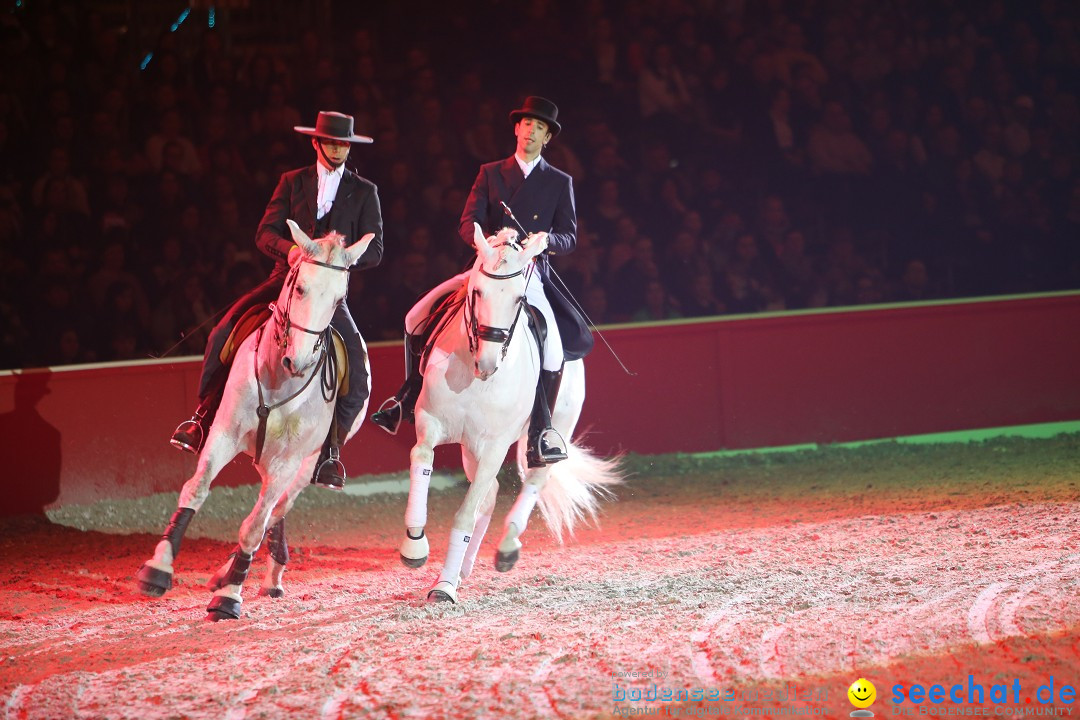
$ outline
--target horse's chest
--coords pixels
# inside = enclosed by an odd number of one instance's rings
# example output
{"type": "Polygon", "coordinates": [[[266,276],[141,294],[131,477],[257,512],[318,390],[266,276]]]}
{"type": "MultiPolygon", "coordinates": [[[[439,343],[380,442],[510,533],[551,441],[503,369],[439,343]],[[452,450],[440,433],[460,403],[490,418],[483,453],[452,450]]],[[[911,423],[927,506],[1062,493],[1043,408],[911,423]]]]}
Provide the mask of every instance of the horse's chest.
{"type": "Polygon", "coordinates": [[[285,443],[297,442],[303,436],[311,423],[305,423],[303,415],[299,413],[283,412],[279,410],[271,412],[267,418],[267,435],[285,443]]]}

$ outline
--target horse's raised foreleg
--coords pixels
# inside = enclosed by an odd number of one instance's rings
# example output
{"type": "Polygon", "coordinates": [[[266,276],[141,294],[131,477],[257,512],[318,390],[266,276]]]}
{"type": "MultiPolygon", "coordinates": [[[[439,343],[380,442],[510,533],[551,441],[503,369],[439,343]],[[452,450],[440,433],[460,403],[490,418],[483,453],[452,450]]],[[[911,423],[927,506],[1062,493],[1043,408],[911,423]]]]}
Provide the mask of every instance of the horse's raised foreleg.
{"type": "Polygon", "coordinates": [[[481,458],[463,503],[455,515],[445,562],[438,580],[428,594],[428,601],[457,601],[456,589],[460,581],[464,558],[472,541],[479,543],[479,538],[473,538],[472,534],[477,525],[480,509],[489,494],[497,484],[496,475],[503,458],[500,454],[495,460],[490,457],[481,458]]]}
{"type": "MultiPolygon", "coordinates": [[[[506,519],[503,536],[498,546],[495,562],[497,571],[506,572],[513,568],[520,556],[521,545],[520,538],[525,531],[531,514],[555,467],[565,468],[575,460],[564,461],[558,466],[547,466],[536,468],[528,468],[526,458],[527,438],[523,437],[518,441],[517,456],[518,470],[523,479],[522,488],[506,519]]],[[[585,380],[583,363],[578,360],[565,364],[563,385],[552,415],[552,425],[568,443],[572,443],[572,437],[580,416],[585,394],[585,380]]],[[[573,505],[574,501],[566,497],[560,505],[573,505]]]]}
{"type": "Polygon", "coordinates": [[[522,545],[519,538],[525,531],[530,516],[536,504],[547,473],[545,468],[539,468],[540,472],[532,472],[524,483],[505,521],[504,532],[497,549],[495,565],[497,571],[504,572],[511,570],[519,559],[522,545]]]}
{"type": "Polygon", "coordinates": [[[139,591],[151,597],[160,597],[171,588],[174,571],[173,564],[180,550],[181,542],[191,520],[209,495],[211,482],[223,465],[236,455],[235,444],[228,448],[220,440],[212,445],[208,444],[200,456],[195,474],[184,484],[178,502],[178,508],[171,517],[152,558],[144,563],[137,575],[139,591]]]}
{"type": "Polygon", "coordinates": [[[402,542],[400,549],[400,556],[402,563],[411,568],[418,568],[426,563],[429,553],[429,544],[424,530],[427,519],[427,499],[433,465],[434,451],[433,446],[419,440],[410,452],[410,487],[405,515],[406,537],[402,542]]]}

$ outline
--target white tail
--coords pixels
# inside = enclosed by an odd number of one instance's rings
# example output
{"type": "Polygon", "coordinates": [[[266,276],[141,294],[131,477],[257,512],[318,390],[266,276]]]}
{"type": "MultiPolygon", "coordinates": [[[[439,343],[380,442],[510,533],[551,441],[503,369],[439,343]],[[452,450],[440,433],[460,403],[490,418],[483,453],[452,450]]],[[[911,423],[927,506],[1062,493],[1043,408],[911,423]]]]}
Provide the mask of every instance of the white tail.
{"type": "Polygon", "coordinates": [[[570,441],[567,448],[567,459],[552,465],[540,495],[538,505],[546,524],[561,544],[564,531],[573,536],[575,523],[584,520],[596,522],[599,500],[612,498],[611,487],[622,483],[623,479],[618,470],[619,458],[607,459],[598,457],[587,448],[570,441]]]}

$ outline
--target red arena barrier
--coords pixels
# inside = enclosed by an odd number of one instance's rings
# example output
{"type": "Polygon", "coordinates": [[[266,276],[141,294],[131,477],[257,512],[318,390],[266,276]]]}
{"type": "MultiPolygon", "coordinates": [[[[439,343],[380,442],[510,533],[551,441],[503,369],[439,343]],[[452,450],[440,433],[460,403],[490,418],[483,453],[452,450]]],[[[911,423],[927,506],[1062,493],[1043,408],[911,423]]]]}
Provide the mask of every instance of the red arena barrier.
{"type": "MultiPolygon", "coordinates": [[[[1075,365],[1080,349],[1080,292],[1032,296],[805,311],[602,328],[605,337],[633,374],[627,375],[601,341],[587,361],[588,397],[579,427],[588,432],[586,444],[606,454],[621,450],[651,454],[854,441],[897,436],[1080,419],[1080,385],[1075,365]]],[[[193,408],[200,359],[182,359],[0,372],[0,437],[4,438],[4,479],[10,489],[3,513],[31,512],[40,508],[177,491],[193,470],[195,459],[168,446],[169,433],[193,408]]],[[[367,422],[342,454],[351,475],[366,475],[406,470],[413,437],[409,429],[392,438],[367,422]]],[[[397,390],[403,374],[400,343],[377,343],[370,346],[374,405],[397,390]]],[[[216,484],[234,485],[257,481],[249,459],[240,457],[227,467],[216,484]]],[[[443,466],[459,465],[456,448],[447,447],[437,457],[443,466]]]]}

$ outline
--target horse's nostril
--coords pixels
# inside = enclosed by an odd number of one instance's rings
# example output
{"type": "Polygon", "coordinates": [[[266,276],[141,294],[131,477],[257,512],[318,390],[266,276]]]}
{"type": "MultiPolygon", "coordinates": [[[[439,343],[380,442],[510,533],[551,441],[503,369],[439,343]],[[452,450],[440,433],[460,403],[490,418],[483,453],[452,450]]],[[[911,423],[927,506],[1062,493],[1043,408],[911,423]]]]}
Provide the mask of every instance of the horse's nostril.
{"type": "Polygon", "coordinates": [[[292,369],[292,364],[291,360],[287,357],[282,357],[282,364],[285,369],[291,371],[292,369]]]}

